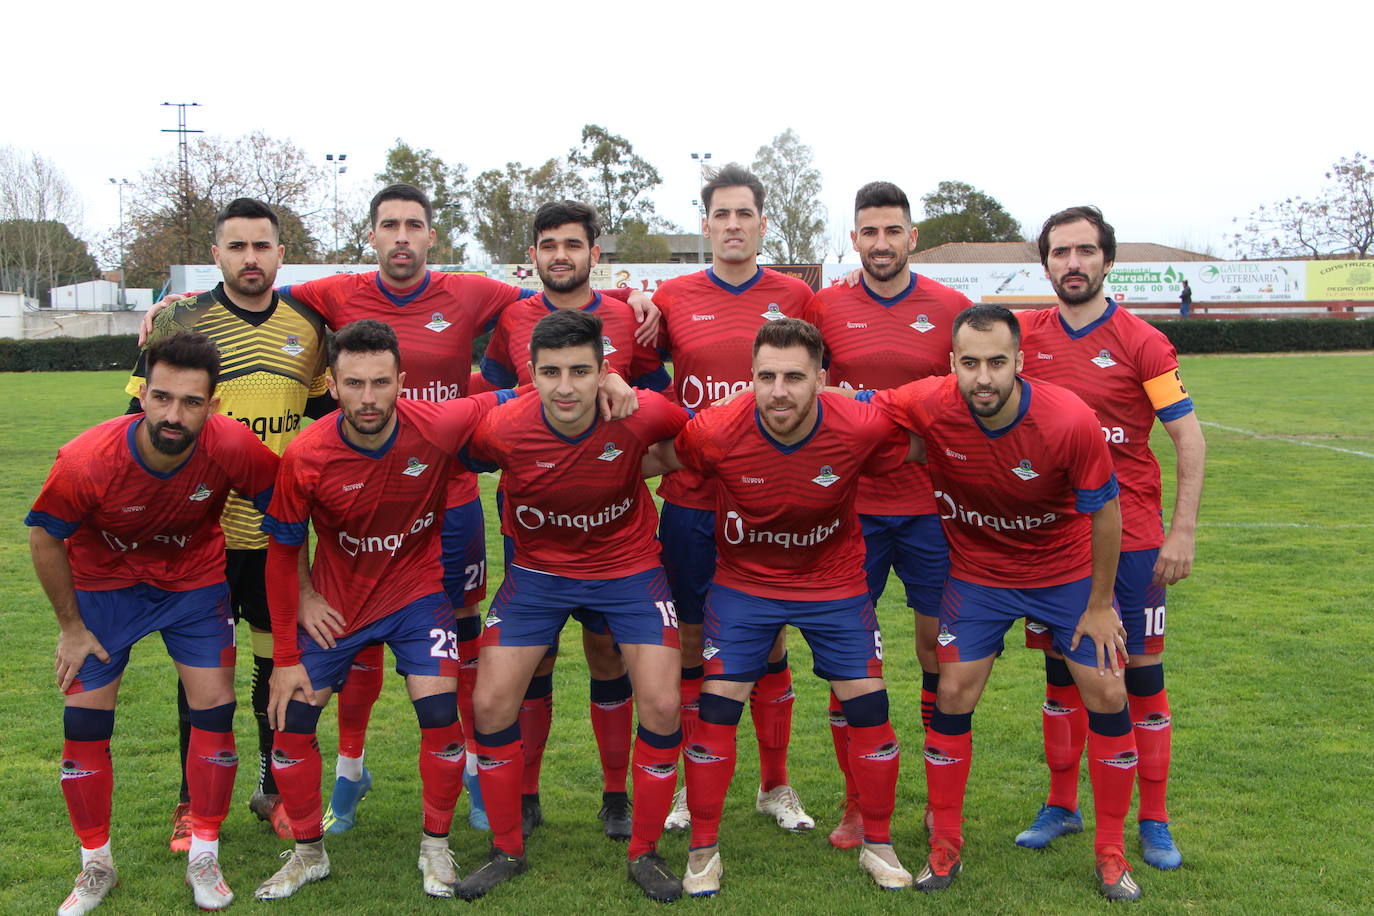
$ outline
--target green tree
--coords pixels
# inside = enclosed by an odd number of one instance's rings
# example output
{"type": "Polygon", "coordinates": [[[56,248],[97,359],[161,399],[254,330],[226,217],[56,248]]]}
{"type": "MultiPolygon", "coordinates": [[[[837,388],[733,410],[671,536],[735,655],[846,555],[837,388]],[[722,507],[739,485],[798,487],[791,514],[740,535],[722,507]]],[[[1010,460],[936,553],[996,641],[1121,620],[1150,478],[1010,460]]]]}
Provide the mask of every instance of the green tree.
{"type": "Polygon", "coordinates": [[[648,229],[655,224],[654,203],[646,194],[663,183],[658,171],[644,158],[634,153],[631,142],[598,125],[588,124],[582,130],[580,145],[571,149],[567,157],[569,166],[578,173],[587,190],[587,203],[596,209],[602,220],[604,232],[615,234],[623,232],[627,221],[638,221],[648,229]]]}
{"type": "Polygon", "coordinates": [[[619,262],[635,264],[668,263],[672,261],[672,248],[664,235],[651,232],[649,226],[641,220],[631,219],[624,222],[618,235],[617,244],[617,258],[619,262]]]}
{"type": "Polygon", "coordinates": [[[1374,161],[1357,151],[1352,157],[1339,159],[1325,174],[1328,183],[1313,200],[1292,197],[1256,208],[1232,239],[1232,247],[1240,257],[1266,258],[1295,256],[1315,258],[1344,255],[1366,258],[1374,244],[1374,161]]]}
{"type": "Polygon", "coordinates": [[[398,138],[387,154],[386,167],[375,176],[379,184],[405,183],[420,188],[429,196],[434,208],[433,227],[438,235],[430,260],[447,259],[449,263],[463,263],[467,247],[457,240],[470,231],[467,199],[469,192],[466,167],[463,163],[448,164],[431,150],[414,148],[398,138]]]}
{"type": "Polygon", "coordinates": [[[919,235],[917,249],[922,250],[951,242],[987,242],[1020,241],[1024,238],[1021,226],[996,199],[966,183],[957,181],[941,181],[935,190],[922,197],[926,218],[918,223],[919,235]]]}
{"type": "Polygon", "coordinates": [[[765,186],[764,214],[768,220],[768,230],[762,241],[762,254],[765,260],[781,264],[818,263],[826,246],[826,210],[820,202],[821,174],[813,165],[813,150],[801,142],[797,133],[789,128],[757,151],[751,170],[765,186]]]}
{"type": "Polygon", "coordinates": [[[576,174],[568,170],[560,159],[550,159],[537,168],[527,168],[516,162],[507,163],[504,170],[494,169],[483,172],[474,180],[471,198],[475,237],[489,256],[498,263],[527,263],[534,215],[543,202],[568,198],[582,199],[585,188],[576,174]]]}

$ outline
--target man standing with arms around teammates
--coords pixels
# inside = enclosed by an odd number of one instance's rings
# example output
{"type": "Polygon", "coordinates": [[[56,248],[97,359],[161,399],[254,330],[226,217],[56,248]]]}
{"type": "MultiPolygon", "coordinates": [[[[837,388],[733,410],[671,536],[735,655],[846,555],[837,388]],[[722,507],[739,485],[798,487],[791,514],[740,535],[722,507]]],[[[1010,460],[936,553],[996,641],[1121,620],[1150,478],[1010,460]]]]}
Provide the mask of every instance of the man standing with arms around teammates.
{"type": "MultiPolygon", "coordinates": [[[[1170,833],[1166,797],[1171,754],[1171,712],[1164,683],[1165,588],[1189,576],[1194,558],[1196,529],[1205,468],[1205,440],[1191,400],[1182,383],[1175,349],[1163,334],[1103,295],[1103,283],[1115,262],[1115,233],[1097,208],[1084,206],[1057,212],[1045,222],[1038,240],[1042,264],[1059,300],[1059,306],[1023,314],[1028,375],[1060,384],[1078,394],[1096,412],[1120,482],[1123,523],[1122,548],[1114,592],[1127,631],[1128,665],[1124,678],[1139,756],[1139,831],[1145,863],[1164,870],[1180,867],[1182,859],[1170,833]],[[1176,497],[1167,536],[1162,525],[1162,491],[1159,465],[1149,446],[1150,431],[1157,417],[1168,434],[1176,452],[1176,497]]],[[[1043,634],[1043,627],[1028,623],[1026,645],[1046,650],[1046,697],[1042,715],[1046,756],[1051,776],[1049,797],[1032,825],[1015,839],[1020,846],[1043,849],[1057,836],[1082,830],[1077,801],[1080,762],[1087,724],[1081,697],[1063,662],[1043,634]]]]}
{"type": "Polygon", "coordinates": [[[737,725],[754,683],[763,672],[778,630],[790,624],[801,630],[813,652],[815,675],[829,681],[848,721],[846,738],[849,769],[856,783],[864,837],[858,865],[886,890],[907,887],[913,882],[892,848],[890,829],[900,757],[882,677],[882,640],[863,570],[863,541],[854,503],[859,476],[888,473],[921,456],[920,446],[877,411],[823,390],[821,334],[806,321],[786,318],[764,324],[755,334],[752,395],[697,415],[671,445],[657,450],[665,468],[689,467],[715,486],[718,560],[706,602],[703,650],[706,670],[695,737],[684,748],[693,831],[683,890],[696,897],[718,893],[724,869],[718,843],[721,813],[735,767],[737,725]]]}
{"type": "MultiPolygon", "coordinates": [[[[764,189],[758,178],[733,163],[719,170],[701,190],[707,213],[701,228],[711,244],[713,263],[707,270],[665,281],[655,293],[655,302],[663,312],[661,348],[673,361],[674,388],[679,404],[697,410],[750,385],[750,359],[758,327],[785,317],[801,317],[815,295],[803,281],[758,266],[758,247],[766,228],[764,189]]],[[[658,492],[664,503],[660,525],[663,560],[679,613],[682,644],[682,716],[685,746],[691,744],[703,679],[702,634],[704,600],[716,566],[715,503],[711,488],[693,469],[683,469],[665,476],[658,492]]],[[[749,700],[759,747],[760,781],[755,807],[787,830],[811,830],[815,825],[788,781],[787,760],[794,700],[784,632],[781,628],[749,700]]],[[[678,793],[666,827],[683,830],[691,825],[686,786],[678,793]]]]}
{"type": "MultiPolygon", "coordinates": [[[[911,270],[907,261],[918,240],[906,194],[891,182],[877,181],[861,187],[855,197],[855,228],[850,237],[863,265],[857,285],[835,284],[817,293],[818,305],[807,310],[806,318],[818,327],[826,343],[828,384],[852,390],[891,389],[916,379],[948,373],[949,331],[955,317],[972,303],[962,294],[911,270]]],[[[916,656],[921,668],[921,721],[927,727],[938,687],[937,637],[940,595],[949,567],[948,548],[939,520],[926,467],[912,463],[888,475],[861,478],[856,504],[865,537],[865,568],[872,600],[876,606],[894,568],[906,590],[906,603],[916,615],[916,656]]],[[[847,767],[845,720],[839,699],[831,694],[830,723],[837,757],[847,785],[843,817],[829,837],[837,848],[854,848],[864,841],[856,787],[847,767]]]]}
{"type": "Polygon", "coordinates": [[[1111,599],[1121,535],[1117,480],[1094,414],[1076,395],[1055,385],[1023,379],[1019,323],[1007,308],[977,304],[955,318],[950,376],[926,379],[874,395],[871,402],[925,441],[930,471],[951,551],[951,572],[942,597],[939,634],[940,684],[925,747],[928,794],[934,820],[927,865],[915,882],[925,892],[948,888],[962,868],[962,809],[972,756],[971,719],[1006,632],[1017,617],[1033,617],[1046,623],[1088,706],[1090,772],[1096,811],[1095,849],[1099,892],[1113,900],[1134,900],[1141,894],[1123,854],[1123,826],[1134,783],[1136,754],[1119,666],[1126,635],[1111,599]]]}
{"type": "Polygon", "coordinates": [[[527,868],[521,826],[522,724],[517,715],[526,684],[570,615],[597,615],[625,657],[640,718],[633,759],[634,814],[628,856],[628,875],[650,899],[669,901],[679,898],[682,885],[655,850],[672,801],[680,749],[677,618],[653,534],[657,515],[641,474],[641,460],[652,444],[673,437],[687,421],[689,413],[653,392],[641,392],[641,410],[624,420],[605,422],[598,416],[597,393],[606,376],[602,321],[587,311],[559,309],[543,317],[530,334],[527,369],[540,396],[493,411],[475,432],[470,450],[477,460],[487,459],[503,469],[503,529],[514,542],[514,555],[487,616],[474,700],[477,719],[475,751],[493,833],[493,846],[487,861],[457,886],[458,895],[473,900],[527,868]]]}
{"type": "MultiPolygon", "coordinates": [[[[300,429],[303,416],[316,418],[334,408],[325,386],[324,322],[317,313],[272,289],[286,249],[280,243],[278,216],[266,205],[248,197],[231,201],[217,217],[211,254],[225,279],[212,290],[160,311],[149,339],[151,343],[183,330],[195,330],[208,335],[221,352],[220,376],[216,389],[222,413],[248,427],[278,456],[300,429]]],[[[230,494],[221,523],[226,543],[226,572],[234,618],[248,621],[253,661],[251,701],[259,736],[258,785],[249,802],[250,809],[285,839],[291,832],[269,763],[273,733],[265,715],[272,664],[272,647],[264,575],[267,538],[261,531],[262,514],[247,500],[230,494]]],[[[191,840],[189,792],[185,774],[191,727],[184,687],[178,680],[182,771],[181,797],[173,816],[172,851],[188,851],[191,840]]],[[[139,390],[146,381],[146,351],[141,354],[125,390],[133,397],[129,413],[142,411],[139,390]]]]}
{"type": "Polygon", "coordinates": [[[97,906],[118,881],[109,843],[113,776],[110,748],[118,691],[133,643],[159,630],[187,691],[191,722],[190,753],[185,769],[190,787],[191,839],[186,878],[199,908],[217,910],[229,906],[234,897],[222,876],[218,860],[220,826],[228,810],[237,766],[233,728],[234,631],[224,570],[224,542],[218,522],[231,487],[263,508],[271,494],[278,459],[246,427],[216,413],[215,387],[220,367],[216,347],[205,335],[182,332],[156,343],[145,353],[146,379],[140,390],[143,412],[104,422],[64,445],[27,519],[35,571],[55,611],[61,631],[56,648],[56,677],[65,698],[61,785],[72,823],[81,841],[83,867],[72,892],[57,911],[62,916],[80,916],[97,906]]]}
{"type": "Polygon", "coordinates": [[[454,805],[461,789],[466,753],[456,705],[457,653],[453,609],[443,588],[438,529],[452,464],[482,415],[512,393],[503,391],[438,403],[397,399],[406,382],[395,332],[380,321],[362,320],[343,327],[330,342],[331,389],[341,408],[310,427],[287,448],[263,526],[270,537],[267,565],[275,663],[268,712],[277,733],[272,762],[296,841],[283,866],[256,890],[258,899],[280,899],[329,874],[320,797],[321,758],[314,733],[323,707],[347,674],[355,653],[363,646],[389,643],[406,683],[421,731],[419,766],[422,784],[423,828],[418,863],[427,895],[450,898],[457,875],[447,841],[454,805]],[[339,623],[322,643],[298,624],[299,580],[308,566],[302,547],[313,524],[318,546],[308,572],[314,588],[339,623]]]}

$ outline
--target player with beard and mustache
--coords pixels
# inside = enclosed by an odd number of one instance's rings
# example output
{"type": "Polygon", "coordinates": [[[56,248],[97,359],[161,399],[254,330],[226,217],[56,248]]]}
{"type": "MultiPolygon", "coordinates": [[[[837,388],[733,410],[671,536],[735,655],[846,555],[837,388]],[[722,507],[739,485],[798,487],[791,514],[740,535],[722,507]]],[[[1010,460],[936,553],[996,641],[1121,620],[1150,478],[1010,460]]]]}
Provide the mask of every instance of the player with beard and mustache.
{"type": "MultiPolygon", "coordinates": [[[[1125,677],[1132,722],[1140,755],[1138,829],[1145,863],[1164,870],[1180,867],[1183,859],[1171,835],[1166,799],[1171,756],[1172,717],[1163,674],[1166,610],[1165,590],[1191,573],[1205,461],[1205,440],[1191,399],[1181,381],[1176,351],[1164,334],[1101,293],[1115,258],[1115,232],[1095,207],[1066,208],[1047,220],[1039,237],[1040,258],[1060,303],[1055,307],[1023,313],[1024,349],[1030,357],[1030,375],[1070,388],[1096,411],[1120,480],[1123,522],[1122,551],[1114,590],[1127,631],[1130,657],[1125,677]],[[1167,535],[1163,527],[1160,467],[1148,443],[1156,418],[1168,434],[1176,452],[1176,495],[1167,535]]],[[[1080,765],[1087,726],[1084,703],[1063,662],[1038,624],[1027,622],[1026,645],[1046,650],[1046,694],[1042,717],[1046,758],[1050,773],[1050,794],[1031,826],[1016,837],[1017,845],[1042,849],[1060,835],[1082,830],[1077,801],[1080,765]]]]}
{"type": "MultiPolygon", "coordinates": [[[[223,283],[195,298],[183,300],[159,313],[149,339],[154,342],[184,329],[204,333],[221,349],[221,360],[217,391],[223,414],[245,425],[279,456],[301,428],[302,417],[318,417],[332,409],[333,402],[324,391],[324,322],[315,311],[273,289],[284,254],[277,216],[268,205],[248,197],[231,201],[217,216],[211,254],[223,275],[223,283]]],[[[253,655],[251,704],[258,726],[258,784],[248,803],[251,810],[285,839],[291,833],[269,764],[273,734],[265,716],[272,662],[270,623],[264,580],[267,539],[260,529],[262,514],[245,499],[230,495],[221,522],[226,545],[226,572],[235,619],[247,620],[253,655]]],[[[172,851],[186,851],[191,844],[190,801],[185,772],[192,724],[183,686],[177,682],[182,772],[180,799],[173,812],[172,851]]],[[[145,381],[145,351],[139,358],[125,389],[132,397],[128,413],[142,412],[139,389],[145,381]]]]}
{"type": "MultiPolygon", "coordinates": [[[[600,225],[595,210],[580,202],[566,200],[543,204],[535,214],[529,256],[545,288],[537,295],[504,309],[480,363],[484,379],[498,389],[531,382],[529,360],[531,333],[539,320],[561,309],[582,311],[601,319],[604,362],[637,388],[663,391],[672,383],[656,350],[635,341],[636,320],[629,305],[591,290],[590,273],[599,260],[600,225]]],[[[598,815],[609,838],[630,839],[632,814],[626,788],[633,720],[632,688],[625,667],[605,622],[593,616],[583,620],[583,645],[590,676],[590,717],[603,769],[603,803],[598,815]]],[[[519,711],[525,761],[521,798],[523,834],[527,837],[544,820],[539,794],[541,763],[552,720],[554,664],[558,653],[556,642],[535,672],[519,711]]],[[[512,541],[505,539],[508,565],[512,541]]],[[[504,500],[504,485],[497,495],[498,505],[504,500]]]]}
{"type": "Polygon", "coordinates": [[[185,877],[201,909],[222,910],[234,900],[218,866],[219,830],[229,806],[237,763],[233,730],[235,647],[220,517],[232,487],[262,510],[271,494],[278,459],[248,428],[217,412],[216,383],[221,368],[215,344],[203,334],[180,332],[153,343],[144,354],[145,380],[139,390],[143,410],[102,423],[64,445],[27,519],[35,570],[55,610],[60,628],[54,671],[65,698],[61,788],[82,847],[82,871],[59,914],[83,914],[96,907],[117,882],[109,841],[113,777],[110,749],[120,682],[134,643],[159,630],[185,690],[189,708],[189,754],[184,769],[189,786],[189,862],[185,877]]]}
{"type": "MultiPolygon", "coordinates": [[[[853,245],[863,265],[854,284],[838,283],[817,292],[817,303],[803,316],[819,328],[826,344],[828,384],[854,392],[894,387],[948,371],[948,333],[956,315],[972,303],[962,294],[910,269],[908,259],[916,247],[918,231],[913,225],[908,197],[897,185],[879,180],[863,186],[856,194],[853,245]]],[[[857,502],[866,545],[865,568],[873,601],[877,604],[894,569],[905,588],[906,602],[916,616],[916,655],[922,669],[921,720],[927,727],[938,687],[937,643],[939,603],[949,559],[926,467],[912,463],[882,477],[865,477],[860,481],[857,502]]],[[[847,767],[844,715],[838,698],[830,697],[830,721],[837,758],[846,778],[846,798],[842,818],[829,837],[837,848],[854,848],[863,842],[857,791],[847,767]]]]}

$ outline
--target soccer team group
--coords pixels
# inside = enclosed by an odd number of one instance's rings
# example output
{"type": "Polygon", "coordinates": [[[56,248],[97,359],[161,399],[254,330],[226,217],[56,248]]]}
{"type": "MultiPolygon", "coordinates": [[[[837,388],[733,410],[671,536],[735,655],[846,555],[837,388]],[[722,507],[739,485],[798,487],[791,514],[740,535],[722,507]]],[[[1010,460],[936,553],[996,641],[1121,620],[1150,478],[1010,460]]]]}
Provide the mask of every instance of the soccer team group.
{"type": "Polygon", "coordinates": [[[254,896],[281,899],[330,874],[323,836],[350,829],[372,780],[364,764],[365,735],[389,645],[419,720],[422,823],[418,862],[425,894],[474,900],[528,868],[524,841],[544,820],[538,792],[560,632],[570,615],[580,620],[590,680],[590,719],[602,764],[604,833],[628,842],[628,877],[656,901],[715,894],[722,888],[721,812],[735,768],[737,727],[748,702],[760,751],[757,808],[788,831],[814,828],[787,776],[793,697],[785,628],[800,629],[830,690],[830,728],[847,799],[830,838],[884,889],[944,890],[959,874],[973,711],[1012,623],[1024,617],[1026,645],[1045,650],[1044,745],[1051,778],[1047,802],[1015,843],[1035,849],[1083,828],[1077,794],[1085,745],[1093,797],[1097,890],[1114,901],[1140,897],[1125,855],[1124,827],[1136,785],[1143,860],[1161,870],[1180,866],[1166,808],[1171,722],[1163,672],[1165,587],[1190,574],[1206,446],[1168,339],[1103,295],[1115,234],[1094,207],[1071,207],[1045,221],[1038,248],[1059,305],[1013,315],[910,271],[916,236],[906,195],[892,183],[872,182],[857,192],[853,239],[863,270],[822,292],[756,263],[768,211],[759,180],[731,164],[702,188],[712,267],[662,284],[652,295],[590,288],[600,227],[590,207],[564,200],[538,210],[529,255],[544,285],[537,296],[486,277],[427,271],[433,209],[421,190],[392,184],[372,199],[370,218],[380,269],[274,288],[283,255],[275,214],[258,200],[236,199],[218,217],[212,250],[223,284],[160,308],[129,385],[130,410],[63,445],[27,519],[35,568],[59,620],[55,673],[65,699],[61,786],[82,850],[82,869],[59,914],[88,913],[117,883],[110,836],[115,699],[132,644],[158,630],[179,674],[184,779],[171,847],[189,852],[186,878],[201,909],[224,909],[235,898],[219,868],[218,838],[235,783],[235,621],[250,625],[260,764],[250,808],[293,845],[254,896]],[[915,878],[900,862],[889,834],[901,755],[883,679],[884,647],[874,606],[895,569],[916,618],[930,853],[915,878]],[[475,473],[497,470],[507,573],[484,618],[486,542],[475,473]],[[447,838],[465,784],[471,825],[491,830],[491,852],[461,877],[447,838]],[[1160,471],[1148,438],[1158,417],[1177,451],[1176,499],[1167,535],[1162,522],[1160,471]],[[325,806],[316,723],[336,692],[340,735],[334,789],[325,806]],[[664,829],[692,831],[681,879],[655,849],[664,829]],[[479,374],[470,372],[472,339],[495,325],[479,374]],[[662,516],[643,481],[661,475],[662,516]]]}

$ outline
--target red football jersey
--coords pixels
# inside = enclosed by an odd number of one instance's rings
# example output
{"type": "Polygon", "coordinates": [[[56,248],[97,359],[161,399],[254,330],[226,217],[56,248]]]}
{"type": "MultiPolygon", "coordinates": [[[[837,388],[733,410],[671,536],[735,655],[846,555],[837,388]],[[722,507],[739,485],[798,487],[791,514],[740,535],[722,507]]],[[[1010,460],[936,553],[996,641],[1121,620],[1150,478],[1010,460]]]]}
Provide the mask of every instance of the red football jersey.
{"type": "Polygon", "coordinates": [[[568,439],[548,426],[538,397],[522,398],[489,414],[479,426],[470,447],[474,458],[488,460],[502,468],[504,499],[502,530],[515,541],[514,563],[527,569],[572,578],[595,579],[621,578],[660,566],[659,545],[655,537],[657,511],[641,475],[641,460],[650,444],[675,436],[687,422],[688,413],[654,392],[639,391],[640,409],[628,418],[607,423],[599,418],[577,439],[568,439]]]}
{"type": "MultiPolygon", "coordinates": [[[[582,310],[597,315],[603,322],[603,356],[611,367],[633,386],[661,390],[669,381],[658,352],[635,341],[635,333],[638,327],[632,308],[625,302],[594,292],[590,301],[582,310]]],[[[512,387],[532,381],[528,370],[530,336],[538,321],[557,310],[541,294],[508,307],[502,312],[481,361],[482,374],[486,381],[498,387],[512,387]]]]}
{"type": "MultiPolygon", "coordinates": [[[[820,290],[816,305],[803,316],[821,329],[828,356],[828,384],[853,389],[887,389],[934,375],[942,376],[950,372],[951,329],[956,315],[972,304],[963,294],[926,277],[911,272],[908,287],[893,298],[878,297],[864,282],[854,288],[842,283],[820,290]]],[[[936,512],[929,473],[923,465],[912,463],[894,473],[876,478],[867,477],[860,481],[857,508],[861,514],[888,515],[926,515],[936,512]]]]}
{"type": "Polygon", "coordinates": [[[716,583],[763,597],[820,601],[854,597],[868,592],[863,566],[865,546],[854,505],[860,474],[888,474],[901,466],[909,450],[908,436],[876,409],[839,395],[821,393],[816,427],[806,439],[792,445],[781,445],[764,431],[753,398],[743,396],[726,406],[709,409],[695,416],[678,436],[674,445],[681,464],[716,482],[716,583]]]}
{"type": "Polygon", "coordinates": [[[210,415],[185,463],[166,475],[146,468],[138,454],[135,435],[143,413],[109,419],[78,436],[58,450],[57,459],[25,523],[42,528],[55,538],[65,539],[75,587],[84,590],[111,590],[144,583],[169,591],[186,591],[224,581],[224,540],[218,520],[231,488],[252,501],[260,511],[270,498],[279,459],[245,425],[219,414],[210,415]]]}
{"type": "MultiPolygon", "coordinates": [[[[304,543],[308,524],[313,524],[317,541],[311,572],[312,586],[345,618],[345,634],[356,631],[423,596],[441,591],[440,533],[448,480],[460,449],[464,447],[483,415],[511,393],[491,392],[441,403],[400,399],[395,403],[398,421],[391,439],[376,451],[363,451],[343,438],[341,412],[336,411],[310,425],[286,448],[263,528],[277,543],[290,546],[304,543]]],[[[295,639],[287,638],[294,652],[295,639]]]]}
{"type": "MultiPolygon", "coordinates": [[[[764,321],[787,317],[801,318],[816,296],[804,281],[761,267],[752,279],[736,287],[719,279],[711,269],[665,281],[654,294],[654,301],[662,313],[660,347],[673,363],[673,388],[678,402],[689,409],[698,410],[752,382],[752,348],[757,329],[764,321]]],[[[665,475],[658,491],[660,498],[688,508],[711,509],[715,504],[715,496],[699,475],[689,469],[665,475]]]]}
{"type": "Polygon", "coordinates": [[[935,500],[950,547],[951,576],[992,587],[1023,588],[1058,585],[1084,578],[1091,574],[1091,514],[1118,494],[1111,460],[1092,410],[1070,391],[1048,383],[1022,381],[1020,412],[1011,425],[992,432],[982,427],[959,392],[954,374],[919,381],[876,394],[871,403],[925,440],[928,466],[935,488],[935,500]]]}
{"type": "Polygon", "coordinates": [[[1075,392],[1097,412],[1103,435],[1110,449],[1120,484],[1123,521],[1122,551],[1158,548],[1163,541],[1160,468],[1148,442],[1155,418],[1170,421],[1194,411],[1193,402],[1182,384],[1176,350],[1163,333],[1112,301],[1103,316],[1076,332],[1067,328],[1055,307],[1021,313],[1025,375],[1057,383],[1075,392]]]}

